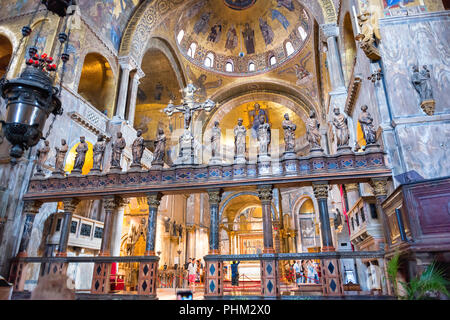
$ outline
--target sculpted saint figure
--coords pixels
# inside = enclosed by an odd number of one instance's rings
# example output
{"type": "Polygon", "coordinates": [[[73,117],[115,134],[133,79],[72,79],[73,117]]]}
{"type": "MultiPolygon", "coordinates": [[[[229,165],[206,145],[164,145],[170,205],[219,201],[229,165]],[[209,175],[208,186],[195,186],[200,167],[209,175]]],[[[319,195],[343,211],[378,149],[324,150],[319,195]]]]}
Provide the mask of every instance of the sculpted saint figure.
{"type": "Polygon", "coordinates": [[[368,109],[367,105],[363,105],[362,107],[361,105],[361,111],[362,111],[359,116],[358,120],[361,126],[363,132],[364,138],[365,139],[367,144],[375,144],[376,142],[376,133],[375,129],[373,125],[373,119],[371,115],[367,110],[368,109]]]}
{"type": "Polygon", "coordinates": [[[104,152],[106,148],[106,143],[104,140],[103,135],[99,134],[97,138],[97,141],[93,148],[93,170],[97,170],[100,171],[101,169],[104,153],[104,152]]]}
{"type": "Polygon", "coordinates": [[[271,140],[271,131],[270,124],[266,122],[266,118],[262,115],[259,116],[260,123],[257,134],[257,139],[259,143],[259,154],[262,155],[267,155],[268,153],[269,147],[271,140]]]}
{"type": "Polygon", "coordinates": [[[84,165],[87,151],[88,151],[88,145],[85,141],[85,137],[81,135],[80,140],[80,142],[77,147],[76,150],[77,154],[76,155],[73,170],[76,171],[81,171],[84,165]]]}
{"type": "Polygon", "coordinates": [[[166,137],[163,129],[159,127],[158,132],[158,133],[155,144],[154,157],[153,163],[161,163],[164,161],[166,142],[166,137]]]}
{"type": "Polygon", "coordinates": [[[56,152],[55,167],[56,172],[64,172],[64,162],[65,156],[68,150],[68,146],[65,139],[61,139],[61,148],[55,147],[56,152]]]}
{"type": "Polygon", "coordinates": [[[144,139],[142,136],[142,130],[137,130],[137,137],[134,141],[132,145],[132,152],[133,160],[132,164],[135,165],[140,165],[145,146],[144,145],[144,139]]]}
{"type": "Polygon", "coordinates": [[[289,116],[287,113],[284,115],[284,119],[282,123],[282,126],[284,130],[285,151],[288,152],[294,152],[295,146],[295,131],[297,127],[290,119],[289,121],[289,116]]]}
{"type": "Polygon", "coordinates": [[[121,132],[117,132],[117,137],[116,141],[113,142],[112,147],[111,167],[116,167],[120,168],[121,155],[122,155],[123,150],[126,146],[126,142],[124,138],[123,139],[122,134],[121,132]]]}
{"type": "Polygon", "coordinates": [[[220,144],[221,132],[219,127],[219,123],[220,122],[216,121],[214,122],[214,126],[211,131],[211,143],[212,157],[219,157],[220,155],[220,144]]]}
{"type": "Polygon", "coordinates": [[[38,149],[37,154],[38,159],[36,168],[36,172],[40,174],[42,174],[42,167],[46,160],[48,156],[49,150],[50,152],[49,141],[45,140],[44,145],[42,148],[38,149]]]}
{"type": "Polygon", "coordinates": [[[246,129],[244,125],[243,127],[243,119],[239,118],[237,124],[234,129],[235,141],[235,156],[238,157],[243,157],[245,156],[246,146],[246,129]]]}
{"type": "Polygon", "coordinates": [[[419,71],[419,68],[416,64],[413,68],[412,83],[414,87],[419,94],[421,102],[425,101],[426,100],[432,100],[433,98],[430,82],[431,75],[429,70],[426,65],[423,66],[423,70],[419,71]]]}
{"type": "Polygon", "coordinates": [[[347,118],[343,115],[345,114],[341,114],[339,108],[336,107],[332,110],[334,111],[334,115],[333,120],[332,122],[335,128],[335,132],[337,140],[337,146],[339,147],[343,146],[347,146],[349,141],[349,134],[348,123],[347,118]]]}
{"type": "Polygon", "coordinates": [[[320,124],[316,117],[315,111],[311,109],[310,114],[310,119],[307,120],[306,127],[307,135],[307,139],[310,145],[311,149],[321,149],[321,137],[319,129],[320,128],[320,124]]]}

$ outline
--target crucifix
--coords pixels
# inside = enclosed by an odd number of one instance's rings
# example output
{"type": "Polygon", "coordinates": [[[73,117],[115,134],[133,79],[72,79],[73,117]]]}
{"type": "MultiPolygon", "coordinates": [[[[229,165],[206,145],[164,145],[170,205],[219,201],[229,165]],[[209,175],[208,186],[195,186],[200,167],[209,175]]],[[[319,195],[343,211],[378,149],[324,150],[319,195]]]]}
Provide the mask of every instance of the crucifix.
{"type": "Polygon", "coordinates": [[[172,99],[164,110],[164,111],[168,116],[172,116],[175,113],[182,113],[184,116],[184,133],[180,136],[179,143],[180,148],[179,153],[179,157],[174,162],[174,164],[194,164],[194,152],[193,143],[194,137],[192,131],[191,122],[193,113],[198,110],[204,110],[209,113],[216,105],[215,102],[209,99],[201,103],[196,96],[196,93],[199,89],[190,80],[187,87],[179,91],[183,93],[182,105],[174,105],[172,99]]]}

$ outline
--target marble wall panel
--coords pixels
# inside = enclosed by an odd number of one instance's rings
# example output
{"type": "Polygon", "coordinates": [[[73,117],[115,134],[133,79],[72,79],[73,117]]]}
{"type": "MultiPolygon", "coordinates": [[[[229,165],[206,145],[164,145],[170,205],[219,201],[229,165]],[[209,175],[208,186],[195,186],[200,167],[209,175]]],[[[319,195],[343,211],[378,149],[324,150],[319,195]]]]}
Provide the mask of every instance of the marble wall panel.
{"type": "Polygon", "coordinates": [[[436,104],[435,114],[448,114],[450,110],[449,102],[450,96],[449,86],[450,82],[450,35],[448,31],[450,27],[450,13],[446,11],[412,16],[380,19],[380,30],[382,38],[380,49],[384,66],[384,76],[391,107],[394,118],[417,116],[425,115],[420,106],[419,96],[411,83],[412,66],[418,64],[420,68],[424,65],[429,66],[431,71],[431,83],[436,104]]]}
{"type": "Polygon", "coordinates": [[[406,125],[398,126],[397,129],[402,145],[407,171],[414,170],[425,178],[436,178],[450,175],[450,168],[448,164],[450,157],[449,140],[450,142],[450,121],[444,121],[427,124],[427,123],[411,125],[406,125]]]}

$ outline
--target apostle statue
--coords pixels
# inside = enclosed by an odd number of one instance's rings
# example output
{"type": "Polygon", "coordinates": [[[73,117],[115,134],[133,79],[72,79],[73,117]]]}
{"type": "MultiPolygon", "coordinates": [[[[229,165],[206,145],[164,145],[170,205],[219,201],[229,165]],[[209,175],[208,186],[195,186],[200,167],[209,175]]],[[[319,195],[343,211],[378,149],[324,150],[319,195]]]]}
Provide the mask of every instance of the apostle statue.
{"type": "Polygon", "coordinates": [[[321,149],[321,137],[319,127],[320,129],[320,124],[317,118],[316,119],[316,114],[314,110],[310,110],[310,119],[307,120],[306,126],[307,136],[307,141],[309,142],[311,150],[316,149],[321,149]]]}
{"type": "Polygon", "coordinates": [[[177,225],[175,219],[172,223],[171,234],[173,236],[177,236],[177,225]]]}
{"type": "Polygon", "coordinates": [[[249,114],[253,116],[252,131],[252,135],[255,139],[257,136],[257,134],[258,128],[260,124],[260,116],[264,116],[265,119],[268,123],[268,119],[269,120],[265,110],[260,107],[259,103],[255,103],[254,108],[254,110],[250,111],[249,114]]]}
{"type": "Polygon", "coordinates": [[[155,149],[153,154],[154,158],[152,164],[162,164],[164,161],[166,142],[166,137],[163,128],[159,128],[155,143],[155,149]]]}
{"type": "Polygon", "coordinates": [[[182,237],[183,228],[182,224],[178,224],[180,225],[177,225],[177,230],[179,238],[180,237],[182,237]]]}
{"type": "Polygon", "coordinates": [[[216,121],[214,122],[214,126],[211,131],[211,145],[212,157],[215,158],[220,157],[220,147],[221,131],[219,127],[219,123],[220,122],[216,121]]]}
{"type": "Polygon", "coordinates": [[[430,83],[431,75],[430,71],[426,65],[422,67],[423,69],[419,71],[419,68],[416,64],[413,68],[413,72],[412,76],[411,81],[414,87],[418,93],[420,98],[420,104],[425,113],[429,115],[433,115],[434,113],[435,102],[433,98],[432,88],[430,83]]]}
{"type": "Polygon", "coordinates": [[[117,139],[113,142],[112,147],[111,167],[118,168],[120,168],[121,155],[122,155],[123,150],[126,146],[126,142],[124,138],[123,139],[122,134],[121,132],[117,132],[117,139]]]}
{"type": "Polygon", "coordinates": [[[367,144],[375,144],[376,142],[376,132],[373,123],[373,119],[371,115],[367,110],[368,109],[367,105],[364,105],[360,107],[362,112],[361,112],[358,119],[359,123],[360,123],[364,138],[367,144]]]}
{"type": "Polygon", "coordinates": [[[237,124],[234,129],[235,143],[235,158],[238,159],[244,159],[245,161],[246,143],[246,131],[247,131],[244,125],[243,124],[243,119],[239,118],[237,124]]]}
{"type": "Polygon", "coordinates": [[[168,217],[164,220],[165,232],[170,232],[170,222],[171,218],[169,217],[168,217]]]}
{"type": "Polygon", "coordinates": [[[287,112],[285,115],[284,113],[284,119],[286,119],[282,121],[282,127],[284,130],[285,152],[294,152],[295,148],[295,131],[297,127],[289,118],[289,116],[287,112]]]}
{"type": "Polygon", "coordinates": [[[50,141],[45,140],[44,142],[44,146],[37,151],[37,156],[36,175],[43,175],[42,171],[42,167],[47,159],[49,151],[50,151],[49,142],[50,141]]]}
{"type": "Polygon", "coordinates": [[[97,141],[93,148],[93,167],[92,171],[100,171],[102,170],[102,166],[103,158],[106,147],[106,143],[104,139],[103,135],[99,134],[97,137],[97,141]]]}
{"type": "Polygon", "coordinates": [[[337,141],[337,145],[338,149],[340,147],[347,146],[349,141],[349,134],[348,123],[347,119],[344,114],[341,114],[339,108],[336,107],[333,109],[334,115],[332,122],[335,129],[335,133],[337,141]]]}
{"type": "Polygon", "coordinates": [[[56,152],[55,163],[55,173],[63,173],[64,171],[64,162],[65,156],[68,150],[68,146],[65,139],[61,139],[61,148],[55,147],[56,152]]]}
{"type": "Polygon", "coordinates": [[[86,154],[88,150],[88,145],[85,141],[85,137],[81,135],[80,140],[80,142],[75,150],[77,154],[76,155],[73,170],[73,172],[81,172],[85,162],[86,156],[86,154]]]}
{"type": "Polygon", "coordinates": [[[141,161],[145,147],[144,143],[144,139],[142,136],[142,130],[138,129],[140,130],[137,130],[137,137],[134,141],[132,145],[132,153],[133,159],[132,166],[140,166],[141,162],[141,161]]]}
{"type": "Polygon", "coordinates": [[[259,116],[260,123],[257,134],[257,139],[259,143],[259,155],[268,155],[269,146],[271,141],[271,131],[270,124],[266,122],[266,118],[262,115],[259,116]]]}

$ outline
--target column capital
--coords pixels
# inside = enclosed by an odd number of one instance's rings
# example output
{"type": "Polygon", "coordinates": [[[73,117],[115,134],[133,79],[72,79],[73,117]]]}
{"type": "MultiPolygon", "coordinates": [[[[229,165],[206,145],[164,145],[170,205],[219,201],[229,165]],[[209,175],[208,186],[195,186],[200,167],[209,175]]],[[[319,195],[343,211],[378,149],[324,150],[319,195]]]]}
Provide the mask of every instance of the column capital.
{"type": "Polygon", "coordinates": [[[317,199],[327,199],[328,197],[328,195],[329,187],[327,182],[322,182],[324,183],[313,183],[312,188],[313,186],[313,191],[316,198],[317,199]]]}
{"type": "Polygon", "coordinates": [[[125,205],[127,202],[127,200],[120,197],[114,196],[107,196],[103,198],[103,206],[106,212],[107,211],[113,211],[118,208],[125,205]]]}
{"type": "Polygon", "coordinates": [[[118,58],[118,62],[120,66],[122,69],[130,71],[136,68],[136,64],[137,65],[133,58],[132,58],[129,56],[123,56],[118,58]]]}
{"type": "Polygon", "coordinates": [[[268,202],[272,201],[273,195],[272,193],[273,187],[272,185],[263,185],[257,187],[259,200],[260,199],[263,202],[268,202]]]}
{"type": "Polygon", "coordinates": [[[209,189],[211,190],[207,190],[209,198],[209,201],[210,205],[218,205],[221,201],[222,189],[209,189]]]}
{"type": "Polygon", "coordinates": [[[146,76],[144,72],[143,72],[141,68],[138,67],[136,70],[136,74],[135,72],[133,79],[134,80],[139,82],[139,80],[146,76]]]}
{"type": "Polygon", "coordinates": [[[348,184],[345,184],[345,189],[347,192],[358,191],[359,191],[358,184],[359,183],[352,183],[348,184]]]}
{"type": "Polygon", "coordinates": [[[332,24],[324,24],[320,25],[320,27],[324,35],[327,39],[331,37],[338,37],[339,35],[339,28],[336,24],[330,23],[332,24]]]}
{"type": "Polygon", "coordinates": [[[147,202],[150,209],[150,207],[154,208],[158,208],[159,207],[162,196],[162,193],[156,192],[158,193],[147,193],[147,202]]]}
{"type": "Polygon", "coordinates": [[[370,184],[373,189],[373,190],[375,197],[386,197],[387,195],[387,178],[372,178],[370,182],[370,184]]]}
{"type": "Polygon", "coordinates": [[[40,207],[42,206],[43,202],[38,200],[34,200],[36,201],[25,201],[24,203],[23,212],[27,214],[31,214],[36,215],[39,211],[40,207]]]}
{"type": "Polygon", "coordinates": [[[62,200],[64,207],[64,212],[68,212],[73,213],[75,210],[77,206],[80,201],[79,199],[73,198],[68,198],[62,200]]]}

